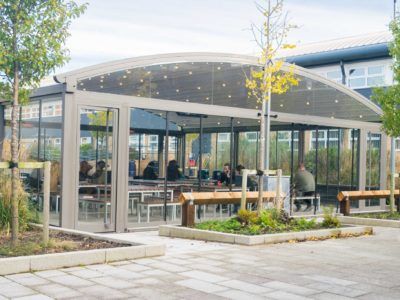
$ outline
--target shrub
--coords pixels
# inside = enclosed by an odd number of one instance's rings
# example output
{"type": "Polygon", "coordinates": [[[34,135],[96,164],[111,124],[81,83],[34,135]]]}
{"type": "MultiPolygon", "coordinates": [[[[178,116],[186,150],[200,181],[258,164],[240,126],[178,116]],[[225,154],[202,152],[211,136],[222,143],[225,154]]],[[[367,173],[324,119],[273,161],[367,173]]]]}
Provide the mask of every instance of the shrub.
{"type": "Polygon", "coordinates": [[[296,228],[296,229],[300,231],[303,230],[308,230],[313,229],[317,227],[316,220],[317,219],[312,219],[308,220],[305,218],[300,218],[295,220],[294,220],[293,224],[296,228]]]}
{"type": "Polygon", "coordinates": [[[334,228],[342,226],[339,220],[333,213],[333,207],[330,206],[328,207],[323,208],[323,219],[322,226],[328,228],[334,228]]]}
{"type": "MultiPolygon", "coordinates": [[[[11,206],[11,196],[12,190],[11,177],[8,170],[2,170],[0,173],[0,229],[8,231],[10,230],[12,217],[11,206]]],[[[32,213],[29,207],[28,202],[28,194],[24,191],[22,183],[19,180],[18,185],[18,198],[19,226],[21,230],[25,230],[27,228],[28,224],[32,217],[32,213]]]]}
{"type": "Polygon", "coordinates": [[[259,223],[259,219],[257,215],[257,212],[253,211],[246,210],[244,209],[240,209],[237,214],[237,218],[239,222],[245,225],[253,224],[257,224],[259,223]]]}

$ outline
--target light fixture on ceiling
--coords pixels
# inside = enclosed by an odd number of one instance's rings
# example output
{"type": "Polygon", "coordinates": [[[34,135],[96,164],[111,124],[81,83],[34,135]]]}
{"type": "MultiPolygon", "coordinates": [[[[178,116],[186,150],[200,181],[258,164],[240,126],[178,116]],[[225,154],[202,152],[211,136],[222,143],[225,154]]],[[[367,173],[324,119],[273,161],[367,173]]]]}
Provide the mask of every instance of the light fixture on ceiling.
{"type": "Polygon", "coordinates": [[[103,89],[103,85],[100,85],[100,88],[103,89]]]}
{"type": "Polygon", "coordinates": [[[226,87],[226,83],[222,83],[222,87],[226,87]]]}
{"type": "Polygon", "coordinates": [[[207,100],[209,100],[209,97],[204,98],[207,100]]]}
{"type": "Polygon", "coordinates": [[[179,69],[179,67],[180,66],[176,65],[175,64],[174,69],[179,69]]]}
{"type": "Polygon", "coordinates": [[[217,125],[220,125],[222,123],[218,122],[217,121],[217,125]]]}
{"type": "Polygon", "coordinates": [[[333,101],[336,103],[340,102],[336,99],[333,101]]]}
{"type": "Polygon", "coordinates": [[[122,86],[123,84],[124,83],[120,82],[119,85],[122,86]]]}
{"type": "Polygon", "coordinates": [[[219,66],[218,65],[217,70],[221,70],[221,67],[219,66]]]}
{"type": "Polygon", "coordinates": [[[144,79],[140,79],[140,82],[143,83],[144,81],[144,79]]]}
{"type": "Polygon", "coordinates": [[[123,78],[127,78],[127,76],[125,75],[123,75],[123,78]]]}
{"type": "Polygon", "coordinates": [[[194,73],[191,71],[189,71],[188,74],[191,75],[194,73]]]}
{"type": "Polygon", "coordinates": [[[240,124],[240,121],[237,121],[237,124],[240,124]]]}
{"type": "Polygon", "coordinates": [[[199,86],[197,86],[197,89],[200,90],[202,88],[199,86]]]}
{"type": "Polygon", "coordinates": [[[309,100],[308,102],[307,100],[306,105],[309,106],[310,104],[309,100]]]}
{"type": "Polygon", "coordinates": [[[233,97],[229,94],[228,97],[229,98],[233,97]]]}
{"type": "Polygon", "coordinates": [[[130,70],[126,70],[126,73],[129,74],[132,72],[130,70]]]}
{"type": "Polygon", "coordinates": [[[282,102],[280,105],[280,107],[283,107],[284,106],[282,102]]]}
{"type": "Polygon", "coordinates": [[[156,95],[159,95],[159,91],[158,92],[157,90],[156,95]]]}
{"type": "Polygon", "coordinates": [[[166,79],[169,77],[166,75],[164,75],[163,78],[166,79]]]}
{"type": "Polygon", "coordinates": [[[100,80],[101,84],[104,80],[102,79],[100,80]]]}
{"type": "Polygon", "coordinates": [[[179,93],[181,91],[178,89],[176,89],[176,93],[179,93]]]}
{"type": "Polygon", "coordinates": [[[80,85],[83,86],[85,84],[82,82],[80,82],[80,85]]]}
{"type": "Polygon", "coordinates": [[[147,71],[147,74],[151,74],[151,71],[147,71]]]}
{"type": "Polygon", "coordinates": [[[99,77],[102,79],[104,79],[104,76],[99,77]]]}
{"type": "Polygon", "coordinates": [[[361,118],[363,118],[363,115],[358,116],[361,118]]]}

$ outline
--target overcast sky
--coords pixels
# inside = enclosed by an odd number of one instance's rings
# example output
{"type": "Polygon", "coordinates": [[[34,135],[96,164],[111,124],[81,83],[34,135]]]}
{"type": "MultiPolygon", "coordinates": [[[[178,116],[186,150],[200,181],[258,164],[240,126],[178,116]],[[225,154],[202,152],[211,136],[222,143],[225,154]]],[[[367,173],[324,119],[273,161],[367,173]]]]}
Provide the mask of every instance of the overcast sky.
{"type": "MultiPolygon", "coordinates": [[[[60,71],[70,70],[112,60],[151,54],[194,51],[207,51],[246,54],[257,54],[257,49],[252,39],[251,33],[248,29],[251,23],[259,24],[262,20],[252,0],[88,0],[79,2],[89,2],[87,12],[73,23],[67,45],[70,50],[71,60],[60,71]]],[[[292,23],[299,26],[289,37],[289,41],[300,44],[386,30],[392,14],[393,0],[285,0],[285,8],[288,12],[292,23]]]]}

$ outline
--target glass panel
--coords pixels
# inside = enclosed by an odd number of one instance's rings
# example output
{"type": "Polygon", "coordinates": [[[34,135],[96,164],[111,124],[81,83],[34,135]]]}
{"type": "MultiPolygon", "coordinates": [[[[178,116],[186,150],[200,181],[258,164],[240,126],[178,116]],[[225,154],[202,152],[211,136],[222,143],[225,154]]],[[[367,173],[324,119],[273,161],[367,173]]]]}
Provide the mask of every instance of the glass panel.
{"type": "MultiPolygon", "coordinates": [[[[238,155],[238,163],[248,169],[257,169],[258,141],[258,132],[239,132],[238,155]]],[[[273,166],[273,164],[270,165],[273,166]]]]}
{"type": "Polygon", "coordinates": [[[113,181],[114,170],[113,166],[115,156],[114,147],[115,149],[114,137],[115,139],[114,125],[117,119],[117,111],[113,109],[102,109],[90,108],[90,109],[80,109],[80,125],[79,178],[78,199],[79,203],[78,220],[79,227],[86,228],[97,228],[97,231],[114,230],[113,226],[114,222],[112,213],[115,204],[114,200],[114,191],[115,187],[113,181]]]}
{"type": "Polygon", "coordinates": [[[341,79],[342,77],[341,71],[329,71],[331,72],[327,72],[327,78],[330,79],[341,79]]]}
{"type": "Polygon", "coordinates": [[[359,87],[364,87],[365,85],[365,78],[351,78],[353,79],[349,79],[349,83],[350,87],[356,88],[359,87]]]}
{"type": "Polygon", "coordinates": [[[365,74],[365,69],[363,68],[354,68],[356,69],[351,69],[349,73],[350,78],[351,77],[362,76],[365,74]]]}
{"type": "Polygon", "coordinates": [[[384,76],[376,76],[372,77],[368,77],[367,80],[367,85],[370,86],[380,86],[384,84],[384,76]]]}
{"type": "Polygon", "coordinates": [[[62,101],[58,100],[47,100],[42,102],[40,134],[40,147],[39,160],[44,161],[50,161],[51,163],[50,200],[50,223],[53,225],[60,225],[61,189],[61,159],[62,121],[62,101]]]}
{"type": "Polygon", "coordinates": [[[383,72],[383,66],[374,66],[372,67],[368,67],[368,75],[382,74],[383,72]]]}

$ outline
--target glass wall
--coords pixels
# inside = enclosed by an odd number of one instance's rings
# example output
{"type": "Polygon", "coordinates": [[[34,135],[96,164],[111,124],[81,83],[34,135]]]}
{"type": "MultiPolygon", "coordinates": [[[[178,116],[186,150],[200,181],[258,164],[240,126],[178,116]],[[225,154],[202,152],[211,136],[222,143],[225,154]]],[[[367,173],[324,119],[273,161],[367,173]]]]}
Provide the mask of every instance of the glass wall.
{"type": "MultiPolygon", "coordinates": [[[[54,96],[40,99],[33,99],[27,104],[21,106],[19,113],[19,139],[20,143],[19,156],[20,161],[50,161],[52,164],[51,170],[50,195],[50,225],[60,226],[61,196],[61,161],[62,129],[62,103],[61,96],[54,96]]],[[[23,181],[25,190],[29,193],[29,199],[30,205],[37,211],[37,215],[40,219],[43,208],[43,170],[35,170],[21,169],[20,176],[23,181]]],[[[11,148],[10,144],[11,138],[11,107],[5,108],[5,140],[3,141],[2,160],[11,160],[11,148]]]]}

